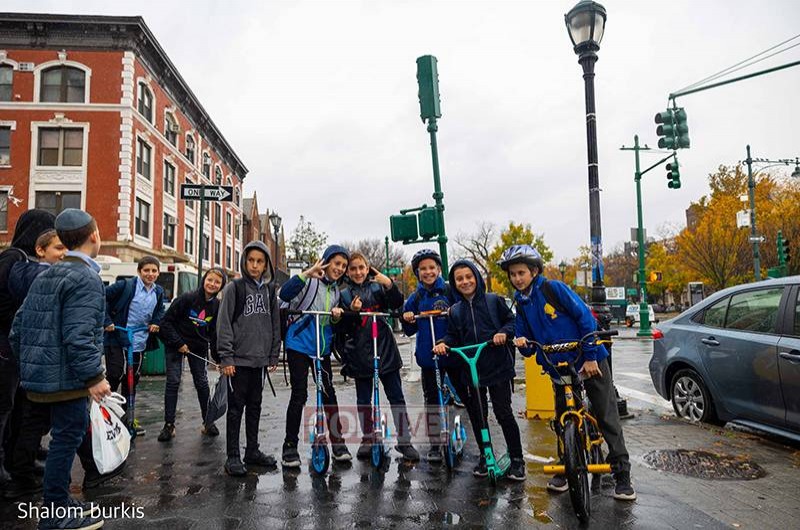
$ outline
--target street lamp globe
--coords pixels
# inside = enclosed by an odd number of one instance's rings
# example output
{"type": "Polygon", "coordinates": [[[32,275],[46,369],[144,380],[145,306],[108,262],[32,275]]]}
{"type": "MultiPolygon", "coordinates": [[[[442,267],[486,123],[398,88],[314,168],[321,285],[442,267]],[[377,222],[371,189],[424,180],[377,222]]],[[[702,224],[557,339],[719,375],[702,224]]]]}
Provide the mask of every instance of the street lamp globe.
{"type": "Polygon", "coordinates": [[[277,232],[279,231],[282,223],[282,219],[277,213],[273,212],[273,213],[269,215],[269,220],[272,226],[274,231],[277,232]]]}
{"type": "Polygon", "coordinates": [[[607,14],[605,8],[600,4],[591,0],[582,0],[565,15],[565,22],[576,54],[581,55],[588,52],[596,52],[603,37],[607,14]]]}

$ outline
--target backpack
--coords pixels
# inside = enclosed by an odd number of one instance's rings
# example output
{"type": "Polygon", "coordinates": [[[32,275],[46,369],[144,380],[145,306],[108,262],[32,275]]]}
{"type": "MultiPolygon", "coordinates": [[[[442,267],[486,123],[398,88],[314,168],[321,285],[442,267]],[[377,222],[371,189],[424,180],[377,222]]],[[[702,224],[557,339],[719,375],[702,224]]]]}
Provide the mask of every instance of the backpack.
{"type": "Polygon", "coordinates": [[[543,294],[545,298],[546,302],[559,312],[564,314],[568,313],[564,307],[560,302],[557,297],[554,291],[552,286],[547,279],[544,279],[541,288],[543,294]]]}
{"type": "MultiPolygon", "coordinates": [[[[301,315],[289,315],[290,306],[290,302],[282,301],[280,305],[280,316],[281,336],[285,344],[285,339],[287,336],[289,326],[303,316],[301,315]]],[[[309,297],[311,286],[306,290],[298,305],[295,310],[298,311],[303,311],[307,310],[312,306],[318,292],[319,286],[319,280],[312,279],[308,281],[314,281],[314,293],[309,297]]]]}

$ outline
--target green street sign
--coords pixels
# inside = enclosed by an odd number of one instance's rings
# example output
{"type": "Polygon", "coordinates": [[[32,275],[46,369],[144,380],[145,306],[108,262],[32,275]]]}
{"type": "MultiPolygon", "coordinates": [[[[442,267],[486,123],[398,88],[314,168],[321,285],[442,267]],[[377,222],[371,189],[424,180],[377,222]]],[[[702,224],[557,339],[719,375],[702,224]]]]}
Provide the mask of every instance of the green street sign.
{"type": "Polygon", "coordinates": [[[635,296],[638,294],[638,290],[634,288],[628,288],[626,292],[627,295],[630,296],[635,296]]]}
{"type": "Polygon", "coordinates": [[[383,274],[387,275],[388,276],[396,276],[402,274],[402,268],[398,267],[394,267],[387,269],[383,269],[383,274]]]}

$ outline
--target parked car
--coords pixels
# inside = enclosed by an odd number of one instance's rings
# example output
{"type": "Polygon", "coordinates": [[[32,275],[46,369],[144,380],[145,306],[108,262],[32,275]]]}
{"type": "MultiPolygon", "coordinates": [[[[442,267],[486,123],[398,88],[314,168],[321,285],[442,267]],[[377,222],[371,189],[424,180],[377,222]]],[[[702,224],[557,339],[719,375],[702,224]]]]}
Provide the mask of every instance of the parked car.
{"type": "MultiPolygon", "coordinates": [[[[628,304],[626,311],[625,321],[627,327],[632,327],[636,323],[640,322],[640,309],[639,304],[628,304]]],[[[653,306],[648,304],[649,315],[649,319],[650,323],[657,323],[658,321],[655,316],[655,312],[653,306]]]]}
{"type": "Polygon", "coordinates": [[[714,294],[673,319],[662,323],[654,333],[654,349],[649,368],[653,384],[660,395],[671,401],[677,415],[687,420],[721,424],[730,421],[800,440],[800,275],[736,286],[714,294]]]}

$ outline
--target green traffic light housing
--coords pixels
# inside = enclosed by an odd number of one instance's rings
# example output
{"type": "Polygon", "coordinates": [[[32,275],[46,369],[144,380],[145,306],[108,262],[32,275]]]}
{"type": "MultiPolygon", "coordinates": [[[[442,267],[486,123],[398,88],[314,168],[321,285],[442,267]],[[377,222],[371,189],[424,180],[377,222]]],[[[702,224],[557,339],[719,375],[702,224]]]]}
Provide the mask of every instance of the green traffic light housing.
{"type": "Polygon", "coordinates": [[[677,108],[674,113],[675,125],[675,132],[674,134],[677,148],[690,148],[690,141],[688,133],[687,114],[684,108],[677,108]]]}
{"type": "Polygon", "coordinates": [[[676,157],[673,162],[669,163],[666,165],[668,184],[668,188],[673,189],[678,189],[681,187],[679,167],[678,161],[676,157]]]}
{"type": "Polygon", "coordinates": [[[690,141],[688,133],[687,115],[684,108],[674,108],[655,114],[655,123],[658,124],[656,131],[657,136],[659,136],[658,145],[660,149],[673,149],[690,148],[690,141]]]}

